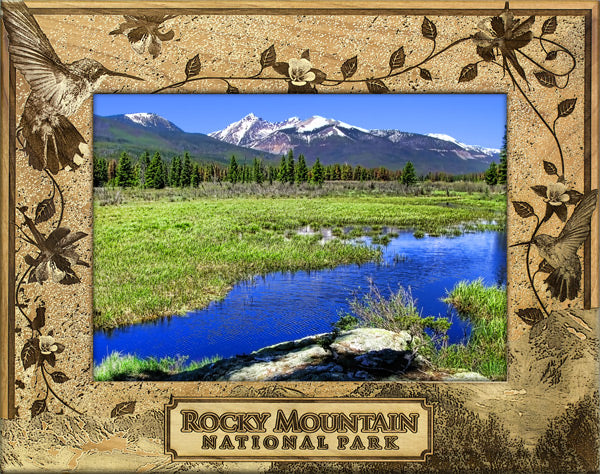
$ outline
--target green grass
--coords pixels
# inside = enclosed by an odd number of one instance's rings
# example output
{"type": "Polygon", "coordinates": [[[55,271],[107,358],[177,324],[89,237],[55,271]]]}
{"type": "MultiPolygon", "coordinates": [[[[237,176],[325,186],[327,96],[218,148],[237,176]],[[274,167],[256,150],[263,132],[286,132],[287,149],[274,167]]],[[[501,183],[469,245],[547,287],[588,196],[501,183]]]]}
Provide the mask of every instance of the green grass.
{"type": "Polygon", "coordinates": [[[217,356],[210,358],[206,358],[200,361],[194,361],[187,363],[187,357],[168,358],[158,359],[152,357],[141,359],[134,355],[127,354],[123,355],[118,352],[114,352],[104,358],[98,366],[94,367],[94,379],[97,381],[113,381],[149,379],[154,380],[160,379],[180,372],[198,369],[221,359],[217,356]]]}
{"type": "Polygon", "coordinates": [[[494,286],[485,287],[480,279],[472,282],[459,282],[443,301],[453,305],[458,311],[460,316],[469,320],[472,325],[471,337],[466,345],[451,345],[440,349],[437,353],[433,362],[438,366],[451,369],[468,368],[494,380],[504,380],[506,376],[507,303],[506,288],[494,286]]]}
{"type": "MultiPolygon", "coordinates": [[[[313,229],[329,228],[389,226],[433,234],[452,232],[455,227],[470,221],[476,227],[479,221],[497,221],[497,228],[504,227],[506,202],[502,194],[459,191],[426,196],[375,194],[361,188],[342,191],[336,188],[335,195],[314,195],[308,187],[305,195],[289,197],[236,196],[223,198],[216,184],[212,189],[219,197],[202,197],[196,194],[200,188],[156,191],[142,190],[103,190],[94,205],[94,323],[96,328],[111,328],[205,307],[210,301],[223,299],[234,284],[258,274],[280,271],[308,270],[376,260],[380,255],[378,248],[353,244],[337,238],[322,245],[319,235],[306,236],[295,233],[300,228],[309,224],[313,229]]],[[[243,191],[243,186],[234,189],[243,191]]]]}

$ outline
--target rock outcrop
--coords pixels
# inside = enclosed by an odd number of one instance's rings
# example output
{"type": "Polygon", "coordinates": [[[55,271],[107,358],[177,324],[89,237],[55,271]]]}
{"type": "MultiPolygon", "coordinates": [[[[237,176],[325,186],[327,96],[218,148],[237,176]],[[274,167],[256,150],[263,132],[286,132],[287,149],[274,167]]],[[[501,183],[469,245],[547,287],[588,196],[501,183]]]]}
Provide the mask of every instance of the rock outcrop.
{"type": "Polygon", "coordinates": [[[407,332],[396,332],[375,328],[359,328],[347,331],[320,334],[263,348],[248,355],[243,355],[221,360],[199,369],[174,375],[170,380],[205,381],[388,381],[411,380],[488,380],[479,374],[468,372],[451,374],[434,371],[428,361],[413,350],[419,343],[418,338],[414,338],[407,332]]]}

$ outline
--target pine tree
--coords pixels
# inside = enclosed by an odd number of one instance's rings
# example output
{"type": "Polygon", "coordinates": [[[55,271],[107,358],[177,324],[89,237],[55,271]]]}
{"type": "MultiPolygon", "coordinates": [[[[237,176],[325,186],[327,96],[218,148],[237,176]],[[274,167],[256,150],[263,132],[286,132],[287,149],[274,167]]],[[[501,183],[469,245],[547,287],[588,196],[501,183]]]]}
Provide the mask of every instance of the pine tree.
{"type": "Polygon", "coordinates": [[[140,163],[138,162],[134,164],[133,171],[133,184],[132,186],[136,187],[140,187],[140,177],[141,173],[140,169],[140,163]]]}
{"type": "Polygon", "coordinates": [[[293,151],[291,148],[288,153],[287,170],[286,181],[289,183],[294,183],[295,179],[295,167],[293,151]]]}
{"type": "Polygon", "coordinates": [[[130,187],[134,186],[135,182],[135,177],[133,167],[130,156],[127,152],[122,152],[120,156],[116,171],[115,177],[115,181],[118,186],[125,187],[130,187]]]}
{"type": "Polygon", "coordinates": [[[116,176],[117,162],[115,159],[111,159],[108,163],[108,168],[107,173],[108,177],[108,181],[110,184],[114,184],[115,176],[116,176]]]}
{"type": "Polygon", "coordinates": [[[181,187],[181,179],[182,169],[181,158],[178,156],[174,156],[171,161],[171,168],[169,184],[172,187],[181,187]]]}
{"type": "Polygon", "coordinates": [[[108,164],[105,158],[101,157],[97,157],[94,153],[93,160],[93,186],[96,187],[103,186],[108,180],[108,164]]]}
{"type": "Polygon", "coordinates": [[[279,167],[277,177],[278,181],[283,182],[281,183],[287,182],[288,171],[288,164],[285,156],[282,156],[279,167]]]}
{"type": "Polygon", "coordinates": [[[162,158],[159,152],[156,152],[153,156],[147,169],[146,176],[146,187],[150,188],[159,189],[164,188],[166,184],[165,180],[164,165],[162,158]]]}
{"type": "Polygon", "coordinates": [[[492,162],[489,167],[485,172],[484,177],[485,175],[485,182],[489,185],[494,185],[498,183],[498,168],[495,162],[492,162]]]}
{"type": "Polygon", "coordinates": [[[262,164],[260,159],[255,157],[253,161],[253,181],[259,184],[263,183],[264,177],[264,176],[262,164]]]}
{"type": "Polygon", "coordinates": [[[402,183],[409,186],[415,184],[417,180],[417,178],[414,166],[409,160],[405,165],[402,172],[401,179],[402,183]]]}
{"type": "Polygon", "coordinates": [[[324,182],[323,175],[323,168],[318,157],[317,157],[316,161],[312,168],[312,182],[320,185],[324,182]]]}
{"type": "Polygon", "coordinates": [[[190,182],[190,186],[192,187],[196,187],[198,186],[199,178],[199,169],[197,164],[193,162],[192,166],[190,182]]]}
{"type": "Polygon", "coordinates": [[[341,180],[346,181],[352,180],[352,166],[346,163],[342,166],[341,171],[341,180]]]}
{"type": "Polygon", "coordinates": [[[181,171],[180,186],[183,187],[187,187],[191,185],[192,171],[192,164],[190,156],[188,152],[185,152],[181,171]]]}
{"type": "Polygon", "coordinates": [[[331,172],[330,179],[333,180],[340,180],[341,178],[341,168],[339,164],[337,163],[333,165],[333,168],[331,172]]]}
{"type": "Polygon", "coordinates": [[[506,146],[507,142],[507,134],[505,130],[502,147],[500,151],[500,163],[497,169],[497,184],[506,184],[507,180],[507,150],[506,146]]]}
{"type": "Polygon", "coordinates": [[[140,157],[140,161],[139,159],[140,168],[139,181],[141,187],[146,187],[146,175],[147,169],[150,163],[150,159],[149,154],[146,150],[140,157]]]}
{"type": "Polygon", "coordinates": [[[296,167],[295,178],[296,183],[303,183],[307,182],[308,178],[308,170],[306,164],[304,155],[300,154],[298,158],[298,162],[296,167]]]}
{"type": "Polygon", "coordinates": [[[232,155],[230,162],[227,176],[229,181],[233,183],[236,183],[239,179],[239,168],[236,159],[234,155],[232,155]]]}

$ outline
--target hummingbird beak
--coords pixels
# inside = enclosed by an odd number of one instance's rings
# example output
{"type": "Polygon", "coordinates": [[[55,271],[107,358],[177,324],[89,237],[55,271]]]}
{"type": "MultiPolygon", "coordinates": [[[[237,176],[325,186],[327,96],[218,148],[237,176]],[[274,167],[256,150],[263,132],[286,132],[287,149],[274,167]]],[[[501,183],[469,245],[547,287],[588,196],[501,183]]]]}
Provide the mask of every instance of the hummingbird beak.
{"type": "Polygon", "coordinates": [[[103,72],[105,75],[123,77],[141,81],[144,81],[144,79],[131,75],[124,73],[113,71],[106,68],[105,68],[103,72]]]}
{"type": "Polygon", "coordinates": [[[533,242],[531,241],[525,241],[527,242],[522,242],[510,245],[509,247],[513,247],[518,246],[531,244],[533,242]]]}

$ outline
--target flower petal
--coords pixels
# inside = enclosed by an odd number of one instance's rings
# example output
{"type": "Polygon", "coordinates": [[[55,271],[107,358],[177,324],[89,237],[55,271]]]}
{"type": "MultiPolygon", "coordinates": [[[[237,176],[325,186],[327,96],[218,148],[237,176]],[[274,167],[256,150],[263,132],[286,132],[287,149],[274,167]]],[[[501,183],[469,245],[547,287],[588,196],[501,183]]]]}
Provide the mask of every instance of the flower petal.
{"type": "Polygon", "coordinates": [[[306,82],[311,82],[315,80],[316,78],[315,72],[309,71],[303,75],[302,79],[306,82]]]}
{"type": "Polygon", "coordinates": [[[505,27],[504,22],[502,18],[496,16],[491,19],[491,26],[496,37],[503,37],[505,33],[505,27]]]}
{"type": "Polygon", "coordinates": [[[302,86],[306,84],[306,81],[296,80],[292,80],[291,83],[296,86],[302,86]]]}
{"type": "Polygon", "coordinates": [[[159,31],[157,31],[156,35],[162,42],[172,40],[174,36],[174,32],[173,30],[169,30],[168,32],[163,33],[159,31]]]}

